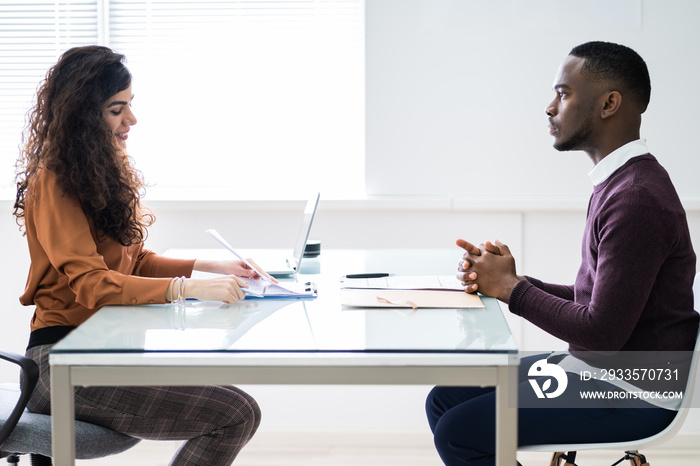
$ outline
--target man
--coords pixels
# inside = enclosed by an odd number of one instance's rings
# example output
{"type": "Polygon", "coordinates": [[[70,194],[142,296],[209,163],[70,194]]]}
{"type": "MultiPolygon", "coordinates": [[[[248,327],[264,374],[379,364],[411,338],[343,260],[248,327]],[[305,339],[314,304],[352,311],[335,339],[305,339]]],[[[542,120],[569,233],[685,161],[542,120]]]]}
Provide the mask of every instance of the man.
{"type": "MultiPolygon", "coordinates": [[[[687,367],[687,359],[694,346],[700,318],[693,308],[692,286],[696,261],[683,208],[668,175],[640,139],[641,116],[649,102],[651,88],[647,65],[637,53],[623,45],[592,41],[574,48],[558,70],[554,83],[555,99],[545,108],[556,150],[580,150],[586,152],[595,165],[589,174],[594,186],[588,210],[582,250],[582,261],[574,286],[546,284],[536,279],[517,275],[514,260],[507,246],[497,241],[477,246],[461,239],[456,243],[465,250],[457,275],[469,293],[478,291],[507,303],[511,311],[570,344],[569,352],[546,361],[565,370],[568,388],[560,398],[539,399],[527,374],[546,354],[521,359],[519,374],[519,445],[624,441],[642,438],[658,433],[673,420],[678,404],[662,402],[652,404],[636,399],[591,401],[582,404],[579,391],[590,390],[623,392],[630,389],[659,390],[659,385],[648,380],[636,381],[583,381],[581,371],[603,367],[607,355],[663,354],[665,368],[687,367]],[[669,354],[685,354],[684,366],[669,354]]],[[[429,396],[425,407],[438,451],[446,465],[494,465],[494,390],[476,387],[436,387],[429,396]]],[[[617,364],[624,360],[628,367],[649,362],[627,358],[607,360],[617,364]]]]}

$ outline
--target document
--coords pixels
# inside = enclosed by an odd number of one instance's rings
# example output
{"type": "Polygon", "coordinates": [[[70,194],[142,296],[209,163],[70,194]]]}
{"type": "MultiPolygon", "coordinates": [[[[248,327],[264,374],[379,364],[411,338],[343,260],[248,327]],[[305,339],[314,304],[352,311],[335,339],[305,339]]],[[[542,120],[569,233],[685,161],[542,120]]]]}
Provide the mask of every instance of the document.
{"type": "Polygon", "coordinates": [[[309,282],[302,283],[296,282],[283,282],[276,284],[261,280],[241,278],[249,286],[249,290],[259,296],[250,294],[246,295],[246,299],[284,298],[313,298],[317,297],[317,288],[316,284],[309,282]]]}
{"type": "Polygon", "coordinates": [[[414,276],[390,275],[390,276],[378,278],[360,278],[362,279],[341,278],[341,288],[380,289],[419,290],[442,290],[465,291],[459,280],[454,276],[414,276]]]}
{"type": "Polygon", "coordinates": [[[461,283],[455,277],[443,276],[390,276],[381,278],[359,279],[341,279],[341,303],[346,306],[359,307],[407,307],[415,309],[422,308],[485,308],[478,295],[465,293],[461,283]]]}

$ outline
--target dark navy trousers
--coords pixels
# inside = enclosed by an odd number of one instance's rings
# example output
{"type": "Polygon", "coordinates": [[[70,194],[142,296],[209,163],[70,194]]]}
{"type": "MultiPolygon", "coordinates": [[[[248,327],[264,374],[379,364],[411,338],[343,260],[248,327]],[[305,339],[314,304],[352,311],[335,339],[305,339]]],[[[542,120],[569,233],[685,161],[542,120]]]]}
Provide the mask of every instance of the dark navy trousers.
{"type": "MultiPolygon", "coordinates": [[[[547,356],[547,354],[523,357],[518,370],[518,446],[541,444],[614,442],[641,439],[658,433],[674,419],[676,411],[655,407],[641,400],[589,400],[581,402],[579,391],[621,391],[609,383],[594,380],[582,381],[579,374],[567,373],[568,383],[565,392],[556,398],[539,399],[528,380],[528,371],[534,362],[547,356]]],[[[426,402],[426,412],[437,450],[446,466],[491,466],[495,464],[495,389],[491,387],[435,387],[430,393],[426,402]]],[[[544,385],[545,379],[540,379],[540,386],[544,385]]]]}

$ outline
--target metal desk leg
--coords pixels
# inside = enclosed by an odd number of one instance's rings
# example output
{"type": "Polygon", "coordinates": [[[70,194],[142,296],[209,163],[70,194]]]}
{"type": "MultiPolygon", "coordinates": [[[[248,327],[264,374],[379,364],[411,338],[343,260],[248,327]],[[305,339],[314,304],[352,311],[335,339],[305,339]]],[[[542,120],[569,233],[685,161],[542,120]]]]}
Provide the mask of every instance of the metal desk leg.
{"type": "Polygon", "coordinates": [[[54,365],[51,368],[51,401],[52,423],[52,453],[54,466],[73,466],[75,455],[74,408],[74,391],[70,379],[70,366],[54,365]]]}
{"type": "MultiPolygon", "coordinates": [[[[496,387],[496,466],[515,466],[517,463],[517,408],[516,406],[509,406],[509,401],[511,405],[514,401],[513,399],[509,399],[509,367],[498,367],[498,384],[496,387]]],[[[515,397],[515,401],[517,403],[517,397],[515,397]]]]}

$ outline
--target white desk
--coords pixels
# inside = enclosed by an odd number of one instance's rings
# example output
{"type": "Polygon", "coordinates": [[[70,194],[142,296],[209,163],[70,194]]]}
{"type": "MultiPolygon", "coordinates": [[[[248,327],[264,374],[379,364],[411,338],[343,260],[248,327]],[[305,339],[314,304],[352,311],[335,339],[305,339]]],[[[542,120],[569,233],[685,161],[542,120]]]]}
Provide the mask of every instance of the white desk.
{"type": "Polygon", "coordinates": [[[103,385],[180,385],[203,384],[371,384],[468,385],[495,386],[497,395],[497,466],[512,466],[516,461],[517,436],[516,401],[507,388],[516,386],[517,348],[496,300],[485,297],[486,310],[427,309],[418,311],[385,309],[343,309],[339,303],[338,276],[362,270],[412,274],[451,274],[459,254],[455,251],[332,251],[323,253],[320,263],[322,274],[301,274],[299,280],[317,282],[320,296],[312,300],[246,300],[231,306],[214,303],[189,302],[184,310],[171,305],[105,307],[54,347],[50,355],[51,371],[54,461],[57,466],[74,465],[73,390],[74,386],[103,385]],[[441,268],[448,263],[453,263],[448,270],[441,268]]]}

